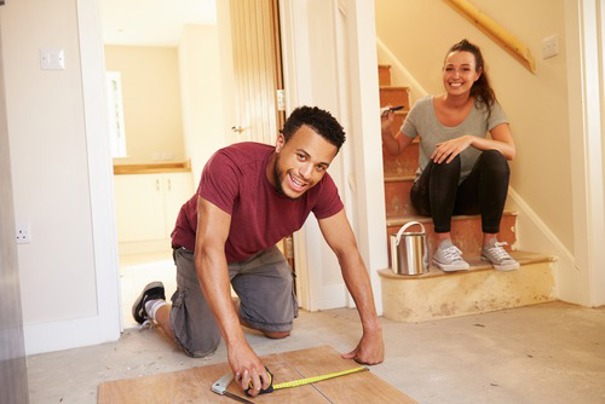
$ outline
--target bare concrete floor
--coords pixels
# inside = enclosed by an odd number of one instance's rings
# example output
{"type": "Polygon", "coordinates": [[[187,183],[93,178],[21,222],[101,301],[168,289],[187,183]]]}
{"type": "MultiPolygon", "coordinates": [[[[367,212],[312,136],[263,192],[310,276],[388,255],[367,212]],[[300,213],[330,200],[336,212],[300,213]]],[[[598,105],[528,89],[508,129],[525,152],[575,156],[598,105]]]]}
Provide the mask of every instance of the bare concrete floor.
{"type": "MultiPolygon", "coordinates": [[[[371,371],[421,403],[605,403],[605,308],[591,309],[556,302],[541,305],[472,316],[413,324],[404,324],[382,319],[386,348],[386,358],[383,364],[372,367],[371,371]]],[[[158,331],[132,328],[125,331],[118,342],[60,352],[32,356],[28,358],[30,403],[95,403],[97,388],[100,382],[185,369],[226,361],[224,345],[208,359],[190,359],[167,342],[158,331]]],[[[301,312],[292,335],[285,340],[273,341],[254,333],[247,334],[251,345],[261,355],[328,344],[343,353],[353,348],[361,334],[356,310],[339,309],[317,313],[301,312]]]]}

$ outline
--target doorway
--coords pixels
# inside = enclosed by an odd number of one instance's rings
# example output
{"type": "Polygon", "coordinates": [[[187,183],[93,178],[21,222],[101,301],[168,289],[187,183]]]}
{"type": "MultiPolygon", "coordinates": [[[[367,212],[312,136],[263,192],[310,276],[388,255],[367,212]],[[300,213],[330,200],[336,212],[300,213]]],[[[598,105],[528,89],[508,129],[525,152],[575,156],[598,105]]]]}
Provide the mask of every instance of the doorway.
{"type": "MultiPolygon", "coordinates": [[[[146,59],[150,53],[172,53],[168,58],[179,66],[179,71],[158,76],[153,82],[168,82],[167,76],[179,76],[180,83],[172,85],[181,91],[179,102],[167,102],[163,96],[158,103],[164,105],[181,103],[180,112],[173,114],[182,117],[182,127],[172,131],[165,131],[173,141],[177,132],[182,133],[182,151],[173,151],[170,157],[181,156],[174,161],[165,162],[182,164],[180,173],[150,172],[145,170],[156,170],[160,165],[149,152],[145,155],[129,152],[126,158],[114,159],[114,177],[116,200],[122,319],[122,327],[134,325],[129,307],[146,283],[158,280],[164,282],[168,298],[176,287],[170,244],[170,233],[181,205],[193,195],[203,166],[212,153],[219,148],[236,141],[251,140],[273,143],[285,113],[278,110],[275,99],[275,88],[281,81],[281,64],[277,62],[279,58],[279,38],[272,33],[277,27],[277,0],[268,3],[268,8],[256,10],[252,1],[245,3],[238,0],[237,12],[245,5],[247,12],[231,16],[231,21],[240,21],[247,29],[233,30],[231,36],[234,43],[234,94],[240,95],[232,100],[216,101],[216,94],[222,94],[220,88],[208,91],[209,82],[201,83],[196,78],[202,65],[214,85],[220,82],[220,65],[213,71],[208,68],[209,60],[220,61],[218,50],[207,44],[217,41],[216,9],[207,11],[215,14],[213,18],[201,17],[188,21],[181,37],[164,42],[145,42],[145,39],[115,40],[105,44],[106,70],[130,69],[135,61],[141,65],[141,73],[122,74],[126,135],[128,139],[133,120],[133,104],[137,99],[130,94],[139,95],[152,85],[139,85],[139,90],[131,92],[132,76],[139,81],[149,68],[164,63],[166,59],[146,59]],[[249,48],[252,39],[251,29],[259,33],[258,41],[265,43],[261,35],[272,35],[271,55],[265,58],[259,57],[258,47],[249,48]],[[220,108],[225,105],[236,112],[234,120],[223,119],[229,126],[209,120],[221,116],[220,108]],[[260,20],[261,10],[270,16],[271,29],[255,29],[251,21],[260,20]],[[227,133],[223,139],[205,139],[200,133],[218,133],[227,133]],[[180,190],[175,190],[175,176],[188,176],[189,181],[182,180],[180,190]],[[237,31],[246,38],[245,46],[237,46],[237,31]],[[200,94],[213,93],[213,102],[205,101],[200,94]],[[200,51],[200,41],[211,47],[200,51]],[[214,27],[200,28],[204,21],[211,21],[205,25],[214,27]],[[250,52],[256,53],[256,61],[249,57],[250,52]],[[269,72],[263,78],[258,69],[269,72]],[[239,64],[238,55],[243,60],[248,62],[239,64]],[[230,133],[232,127],[242,129],[230,133]],[[161,216],[164,220],[151,220],[161,216]],[[125,62],[128,67],[118,67],[125,62]],[[134,57],[129,52],[138,52],[134,57]],[[252,69],[255,75],[247,74],[252,69]],[[213,113],[209,108],[218,108],[213,113]],[[248,68],[238,70],[238,66],[248,68]]],[[[128,34],[130,16],[142,14],[126,12],[136,0],[117,3],[113,0],[100,0],[103,31],[108,27],[116,31],[112,35],[128,34]],[[123,23],[121,29],[116,21],[123,23]]],[[[293,268],[292,241],[290,237],[279,244],[293,268]]],[[[215,0],[197,0],[188,4],[205,4],[197,11],[204,10],[215,0]]],[[[143,112],[143,120],[157,117],[163,110],[151,114],[143,112]]],[[[161,31],[154,17],[147,16],[153,23],[153,33],[161,31]]],[[[151,128],[142,137],[148,143],[146,136],[151,128]]],[[[155,155],[167,153],[157,150],[155,155]]],[[[132,144],[128,143],[127,149],[132,149],[132,144]]],[[[142,146],[134,151],[139,152],[142,146]]]]}

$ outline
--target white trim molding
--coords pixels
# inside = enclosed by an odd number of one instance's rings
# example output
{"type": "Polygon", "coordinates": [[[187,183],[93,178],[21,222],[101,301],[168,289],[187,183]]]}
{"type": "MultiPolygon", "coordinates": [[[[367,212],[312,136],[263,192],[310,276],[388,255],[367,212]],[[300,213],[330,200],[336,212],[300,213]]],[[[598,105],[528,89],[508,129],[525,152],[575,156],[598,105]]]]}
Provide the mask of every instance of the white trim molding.
{"type": "Polygon", "coordinates": [[[384,43],[380,38],[376,37],[376,45],[378,49],[378,55],[387,60],[381,62],[387,62],[395,69],[391,71],[392,78],[396,86],[402,83],[406,83],[410,88],[412,96],[412,102],[429,94],[426,90],[415,78],[409,71],[384,43]]]}
{"type": "Polygon", "coordinates": [[[601,270],[605,259],[605,213],[603,173],[603,130],[601,118],[604,103],[603,94],[604,84],[602,80],[604,63],[599,57],[604,45],[599,39],[599,33],[604,28],[602,15],[605,4],[605,0],[569,0],[565,2],[567,33],[566,43],[568,67],[570,151],[571,155],[572,190],[574,221],[574,248],[575,266],[579,269],[578,286],[579,294],[576,303],[593,307],[605,304],[605,272],[601,270]]]}
{"type": "Polygon", "coordinates": [[[574,303],[578,301],[579,297],[578,282],[579,273],[578,269],[575,265],[575,259],[573,255],[550,228],[520,195],[513,188],[509,188],[508,194],[509,198],[514,205],[517,212],[517,224],[516,228],[517,244],[524,250],[528,250],[555,256],[556,260],[553,264],[556,294],[557,298],[565,301],[574,303]]]}

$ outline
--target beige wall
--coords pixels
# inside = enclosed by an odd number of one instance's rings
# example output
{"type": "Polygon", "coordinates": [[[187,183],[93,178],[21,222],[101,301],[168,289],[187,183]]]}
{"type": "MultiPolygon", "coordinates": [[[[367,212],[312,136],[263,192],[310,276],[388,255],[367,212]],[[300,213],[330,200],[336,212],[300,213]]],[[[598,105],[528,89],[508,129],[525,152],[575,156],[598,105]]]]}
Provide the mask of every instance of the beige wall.
{"type": "Polygon", "coordinates": [[[90,201],[79,54],[75,4],[67,0],[51,0],[43,2],[26,0],[5,5],[2,10],[1,23],[4,57],[8,124],[15,206],[15,220],[31,225],[32,243],[18,245],[18,251],[23,301],[23,319],[25,325],[48,321],[85,317],[97,313],[94,276],[90,201]],[[45,47],[64,48],[66,69],[59,71],[42,71],[38,59],[39,49],[45,47]]]}
{"type": "Polygon", "coordinates": [[[429,93],[442,92],[440,68],[448,47],[465,37],[482,48],[497,96],[509,116],[518,151],[517,157],[512,163],[512,186],[570,252],[574,253],[569,143],[573,137],[568,132],[567,78],[565,40],[564,0],[512,0],[504,2],[485,0],[473,0],[472,4],[501,25],[528,46],[536,61],[536,74],[532,74],[442,0],[376,0],[377,35],[429,93]],[[552,35],[558,35],[561,52],[558,56],[547,59],[541,57],[542,39],[552,35]]]}
{"type": "Polygon", "coordinates": [[[117,159],[115,163],[141,163],[159,161],[181,161],[185,158],[181,101],[178,50],[174,47],[144,47],[107,45],[105,51],[106,67],[108,71],[117,71],[121,73],[124,113],[128,158],[117,159]]]}
{"type": "Polygon", "coordinates": [[[181,81],[185,146],[187,157],[191,160],[193,179],[196,186],[201,176],[202,168],[213,153],[227,144],[226,138],[229,134],[223,114],[223,100],[224,94],[221,77],[223,71],[220,65],[218,29],[215,25],[188,25],[184,29],[178,49],[179,64],[181,81]]]}

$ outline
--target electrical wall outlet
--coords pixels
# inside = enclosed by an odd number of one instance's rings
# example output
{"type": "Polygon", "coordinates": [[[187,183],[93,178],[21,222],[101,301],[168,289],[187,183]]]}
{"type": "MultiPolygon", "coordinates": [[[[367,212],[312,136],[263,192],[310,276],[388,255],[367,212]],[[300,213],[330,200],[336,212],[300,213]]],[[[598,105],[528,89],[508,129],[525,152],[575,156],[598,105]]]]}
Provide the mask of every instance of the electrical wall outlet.
{"type": "Polygon", "coordinates": [[[16,228],[16,240],[18,244],[24,244],[31,243],[32,239],[31,238],[31,230],[29,225],[27,224],[19,224],[16,228]]]}

